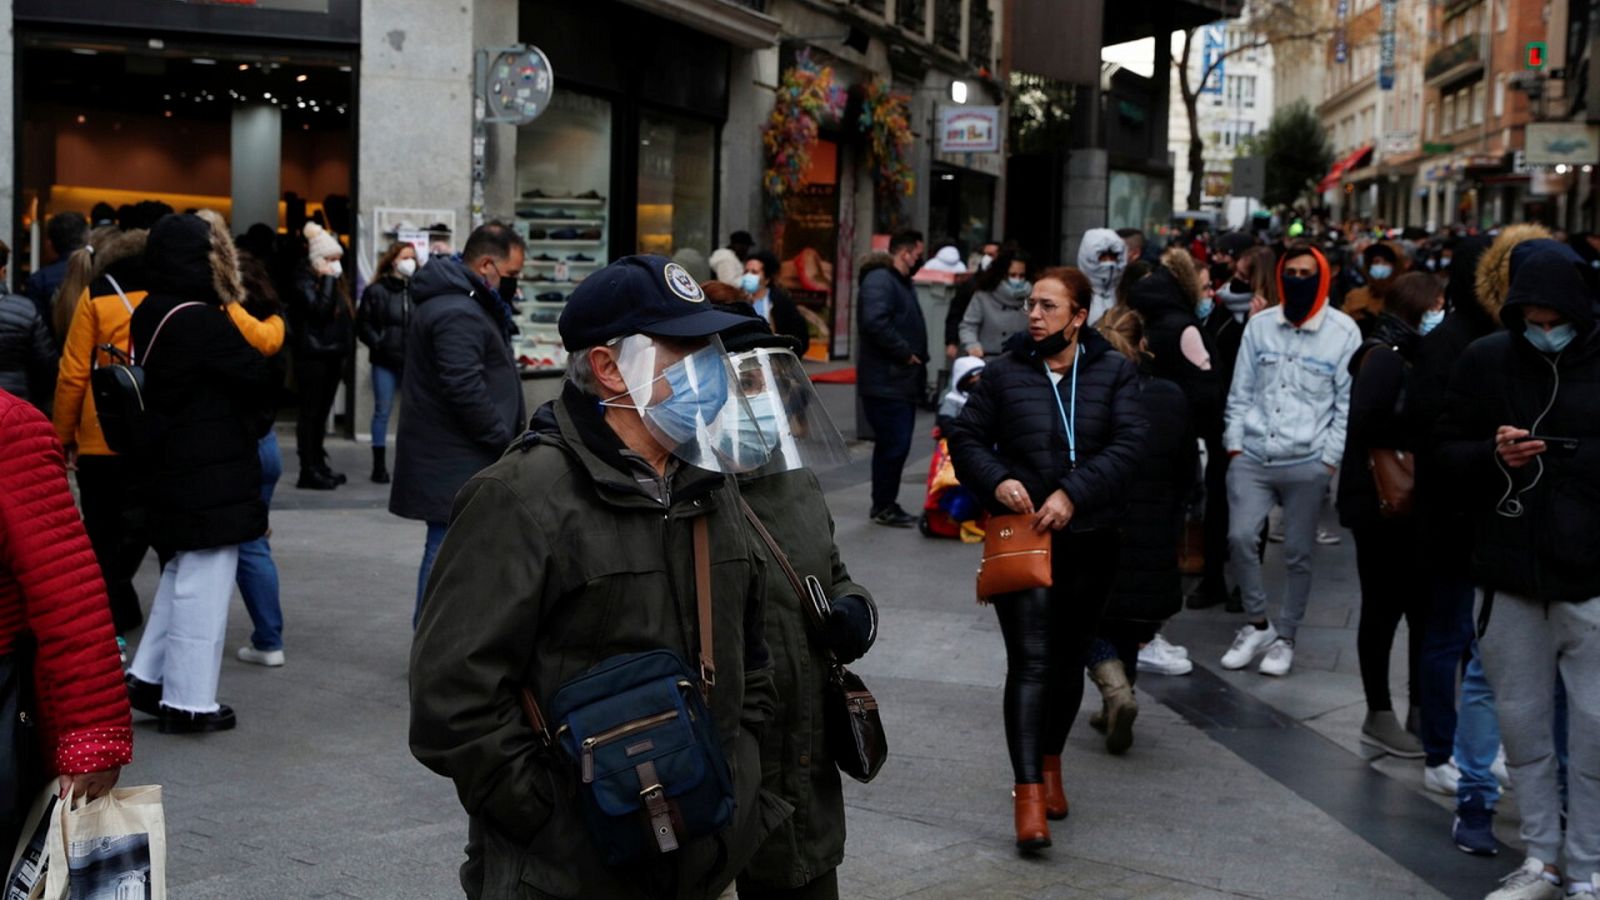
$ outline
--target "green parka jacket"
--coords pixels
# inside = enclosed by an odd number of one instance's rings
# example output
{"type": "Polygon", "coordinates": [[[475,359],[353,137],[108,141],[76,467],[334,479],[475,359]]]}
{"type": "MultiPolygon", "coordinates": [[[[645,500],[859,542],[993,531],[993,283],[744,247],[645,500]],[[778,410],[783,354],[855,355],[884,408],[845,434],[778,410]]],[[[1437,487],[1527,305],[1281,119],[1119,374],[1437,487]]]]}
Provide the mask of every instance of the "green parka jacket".
{"type": "MultiPolygon", "coordinates": [[[[765,841],[739,880],[741,885],[783,890],[803,886],[839,866],[845,854],[845,817],[841,775],[825,740],[822,706],[828,667],[826,649],[806,617],[801,601],[776,562],[767,565],[765,616],[767,641],[772,657],[774,678],[781,703],[761,742],[763,789],[782,797],[796,812],[765,841]]],[[[814,574],[828,589],[831,599],[852,593],[872,602],[866,590],[851,580],[834,541],[834,524],[816,476],[806,468],[754,478],[740,477],[742,495],[782,549],[801,578],[814,574]]]]}
{"type": "Polygon", "coordinates": [[[474,843],[461,877],[468,896],[496,900],[515,898],[715,898],[745,864],[757,845],[790,812],[787,804],[759,790],[759,738],[776,705],[762,622],[765,571],[739,509],[732,478],[683,465],[669,473],[666,505],[644,488],[594,401],[570,387],[553,408],[554,428],[528,432],[503,458],[470,480],[456,498],[451,525],[432,572],[410,659],[411,749],[418,761],[454,781],[462,804],[472,818],[474,843]],[[539,743],[519,703],[519,688],[529,684],[546,710],[559,687],[611,656],[663,647],[677,650],[692,666],[697,654],[691,521],[709,515],[717,677],[709,702],[731,768],[737,805],[734,823],[721,834],[689,842],[651,866],[609,870],[581,822],[575,766],[539,743]]]}

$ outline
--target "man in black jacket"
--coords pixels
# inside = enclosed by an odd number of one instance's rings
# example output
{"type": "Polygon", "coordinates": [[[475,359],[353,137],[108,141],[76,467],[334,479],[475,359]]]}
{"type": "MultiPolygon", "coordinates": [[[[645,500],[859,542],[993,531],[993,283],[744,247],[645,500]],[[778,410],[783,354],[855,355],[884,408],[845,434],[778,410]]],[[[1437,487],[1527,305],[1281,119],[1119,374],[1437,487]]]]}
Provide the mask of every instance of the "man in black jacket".
{"type": "Polygon", "coordinates": [[[1600,565],[1600,359],[1595,273],[1567,246],[1546,238],[1519,244],[1511,253],[1511,290],[1499,314],[1506,331],[1475,341],[1454,366],[1437,435],[1439,467],[1470,506],[1474,527],[1472,575],[1485,594],[1479,618],[1481,658],[1494,690],[1511,779],[1517,785],[1527,859],[1494,896],[1558,896],[1563,877],[1557,862],[1564,856],[1568,878],[1592,889],[1600,886],[1600,730],[1600,565]],[[1553,736],[1554,696],[1558,677],[1568,689],[1570,775],[1563,805],[1553,736]]]}
{"type": "Polygon", "coordinates": [[[427,528],[413,619],[415,626],[428,576],[444,536],[454,497],[471,476],[495,461],[519,432],[525,417],[520,380],[510,346],[504,299],[495,292],[502,279],[513,278],[522,270],[525,244],[515,230],[496,222],[478,227],[469,237],[460,260],[434,256],[413,278],[411,289],[415,309],[407,338],[400,425],[389,510],[396,515],[426,522],[427,528]]]}
{"type": "Polygon", "coordinates": [[[909,455],[914,427],[916,405],[925,398],[928,354],[926,325],[910,276],[920,266],[925,246],[921,233],[906,228],[894,234],[889,245],[889,265],[864,265],[859,293],[862,345],[858,373],[858,393],[864,414],[876,437],[872,462],[871,520],[876,524],[908,528],[917,520],[899,506],[897,500],[903,467],[909,455]]]}

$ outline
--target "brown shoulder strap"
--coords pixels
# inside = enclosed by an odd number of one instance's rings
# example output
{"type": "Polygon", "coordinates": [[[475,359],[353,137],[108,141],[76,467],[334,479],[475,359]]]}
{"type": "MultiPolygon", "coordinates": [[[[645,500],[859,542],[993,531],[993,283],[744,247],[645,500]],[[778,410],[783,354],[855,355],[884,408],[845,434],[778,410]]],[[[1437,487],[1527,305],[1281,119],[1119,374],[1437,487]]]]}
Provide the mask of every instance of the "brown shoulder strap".
{"type": "Polygon", "coordinates": [[[713,651],[713,615],[711,591],[711,577],[708,516],[702,515],[695,518],[693,524],[693,533],[695,576],[699,627],[699,652],[702,692],[708,698],[715,681],[715,665],[713,651]]]}
{"type": "Polygon", "coordinates": [[[800,603],[802,609],[807,610],[815,623],[820,625],[819,618],[801,578],[784,552],[755,512],[741,496],[740,503],[744,516],[766,545],[769,551],[785,574],[800,603]]]}

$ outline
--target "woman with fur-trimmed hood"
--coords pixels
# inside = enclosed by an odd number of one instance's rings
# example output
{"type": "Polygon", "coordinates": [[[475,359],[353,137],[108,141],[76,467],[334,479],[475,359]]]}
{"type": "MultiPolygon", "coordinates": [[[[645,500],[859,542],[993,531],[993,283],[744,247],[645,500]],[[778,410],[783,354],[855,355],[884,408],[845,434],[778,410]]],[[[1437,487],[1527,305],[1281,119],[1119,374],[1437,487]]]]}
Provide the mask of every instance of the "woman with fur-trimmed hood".
{"type": "Polygon", "coordinates": [[[216,690],[239,546],[262,536],[267,530],[267,509],[260,496],[261,473],[256,442],[271,423],[269,414],[273,373],[266,359],[246,341],[225,308],[244,299],[236,252],[226,233],[195,214],[167,215],[150,230],[144,254],[150,292],[132,316],[131,341],[145,373],[144,397],[157,422],[155,444],[137,460],[147,502],[151,543],[169,560],[164,569],[147,625],[128,677],[133,708],[158,717],[162,733],[226,730],[235,726],[234,711],[216,701],[216,690]]]}

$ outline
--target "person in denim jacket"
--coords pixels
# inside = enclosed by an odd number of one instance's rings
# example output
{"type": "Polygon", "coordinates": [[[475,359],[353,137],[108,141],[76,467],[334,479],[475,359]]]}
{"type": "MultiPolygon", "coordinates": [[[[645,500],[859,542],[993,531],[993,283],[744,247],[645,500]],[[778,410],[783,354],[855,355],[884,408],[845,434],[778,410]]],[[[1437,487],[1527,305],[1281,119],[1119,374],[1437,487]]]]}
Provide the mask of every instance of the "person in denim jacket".
{"type": "Polygon", "coordinates": [[[1352,378],[1347,367],[1362,338],[1354,321],[1328,304],[1331,269],[1321,252],[1309,246],[1290,247],[1278,265],[1277,277],[1281,304],[1252,317],[1246,325],[1227,402],[1224,445],[1232,460],[1226,477],[1230,519],[1229,544],[1248,619],[1221,660],[1226,669],[1241,669],[1265,649],[1259,672],[1284,676],[1291,669],[1296,629],[1306,609],[1311,587],[1311,561],[1321,500],[1344,452],[1352,378]],[[1284,597],[1276,623],[1267,620],[1267,599],[1256,542],[1272,506],[1281,505],[1287,578],[1284,597]]]}

